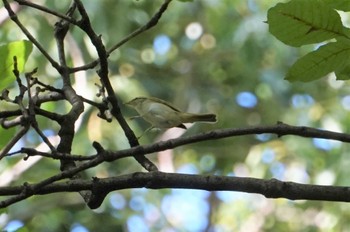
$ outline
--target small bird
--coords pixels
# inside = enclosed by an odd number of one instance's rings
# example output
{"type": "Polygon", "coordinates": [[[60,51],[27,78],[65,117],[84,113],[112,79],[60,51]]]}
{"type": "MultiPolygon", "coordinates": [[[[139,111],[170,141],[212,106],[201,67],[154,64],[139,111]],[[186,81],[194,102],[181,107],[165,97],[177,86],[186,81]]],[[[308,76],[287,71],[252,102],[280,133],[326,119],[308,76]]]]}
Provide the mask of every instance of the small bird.
{"type": "Polygon", "coordinates": [[[198,114],[182,112],[178,109],[173,106],[169,103],[163,100],[153,97],[137,97],[132,100],[124,104],[131,106],[138,112],[139,116],[131,117],[134,118],[141,117],[152,125],[151,127],[146,130],[143,134],[150,130],[154,128],[168,128],[177,127],[187,129],[183,123],[204,122],[216,122],[216,114],[198,114]]]}

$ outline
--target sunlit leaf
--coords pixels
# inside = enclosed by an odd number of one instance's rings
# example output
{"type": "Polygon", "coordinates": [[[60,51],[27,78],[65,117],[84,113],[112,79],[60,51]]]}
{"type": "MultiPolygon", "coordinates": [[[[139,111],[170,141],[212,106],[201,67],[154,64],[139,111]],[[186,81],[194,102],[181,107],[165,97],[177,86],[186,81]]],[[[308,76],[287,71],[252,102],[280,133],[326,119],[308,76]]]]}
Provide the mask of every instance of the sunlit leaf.
{"type": "Polygon", "coordinates": [[[327,44],[297,60],[289,70],[285,78],[290,81],[299,81],[306,82],[314,80],[321,78],[329,73],[333,71],[342,69],[344,67],[349,64],[350,48],[350,43],[333,42],[327,44]]]}
{"type": "Polygon", "coordinates": [[[32,50],[32,43],[28,41],[24,40],[22,41],[17,41],[13,42],[0,46],[0,89],[6,88],[14,79],[13,71],[14,67],[14,56],[17,56],[18,71],[23,73],[25,64],[32,50]]]}
{"type": "Polygon", "coordinates": [[[307,44],[317,43],[341,36],[345,36],[343,31],[344,29],[339,14],[333,9],[323,2],[316,0],[293,0],[287,3],[279,3],[268,11],[268,17],[269,31],[278,39],[288,45],[293,46],[299,46],[307,44]]]}

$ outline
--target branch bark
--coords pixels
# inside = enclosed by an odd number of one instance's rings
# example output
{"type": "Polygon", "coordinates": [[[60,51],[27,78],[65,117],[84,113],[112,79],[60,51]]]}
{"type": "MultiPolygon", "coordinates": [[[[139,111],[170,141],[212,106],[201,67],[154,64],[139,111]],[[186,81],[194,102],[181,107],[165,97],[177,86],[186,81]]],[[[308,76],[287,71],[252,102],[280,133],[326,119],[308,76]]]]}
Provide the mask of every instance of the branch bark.
{"type": "MultiPolygon", "coordinates": [[[[157,172],[152,172],[146,176],[147,183],[144,182],[145,173],[138,177],[139,174],[126,175],[115,177],[119,182],[112,184],[113,188],[109,190],[100,179],[96,179],[94,183],[98,180],[99,188],[94,187],[94,189],[103,189],[103,194],[97,201],[101,203],[108,192],[120,189],[121,186],[126,185],[124,188],[133,188],[146,187],[155,189],[160,188],[192,188],[214,191],[218,190],[237,191],[242,191],[250,193],[259,193],[271,198],[284,197],[290,199],[302,199],[317,200],[348,201],[347,195],[349,190],[347,187],[319,186],[315,185],[303,185],[290,182],[283,182],[276,180],[262,180],[251,178],[246,178],[236,177],[234,178],[222,176],[204,176],[198,175],[198,178],[193,175],[189,175],[193,179],[178,179],[168,179],[170,174],[163,176],[157,172]],[[222,182],[211,182],[207,185],[204,180],[209,177],[222,182]],[[234,185],[225,182],[226,180],[230,181],[234,180],[234,185]],[[125,177],[131,178],[125,181],[125,177]],[[135,182],[131,179],[135,177],[135,182]],[[317,195],[314,191],[319,191],[317,195]],[[308,188],[303,190],[305,186],[308,188]]],[[[178,138],[147,145],[141,145],[127,149],[113,152],[104,150],[98,143],[93,144],[98,153],[92,159],[83,163],[79,166],[70,169],[42,181],[37,184],[13,187],[14,188],[0,188],[0,195],[4,194],[6,195],[15,190],[21,194],[15,197],[12,197],[0,203],[0,207],[6,207],[14,203],[39,193],[48,185],[52,185],[56,181],[70,178],[78,173],[98,165],[104,162],[111,162],[123,158],[133,156],[140,156],[198,142],[237,136],[271,133],[281,136],[288,135],[295,135],[303,137],[321,138],[341,141],[346,142],[350,142],[350,134],[340,133],[301,126],[292,126],[280,122],[275,125],[245,128],[235,128],[216,130],[188,137],[178,138]],[[25,191],[25,195],[20,191],[25,191]]],[[[93,182],[82,180],[73,180],[65,183],[76,183],[79,187],[83,182],[84,190],[89,187],[91,191],[93,182]]],[[[70,189],[67,188],[63,191],[76,191],[76,188],[70,189]]],[[[183,177],[179,174],[172,174],[176,177],[183,177]]],[[[92,208],[99,207],[96,203],[92,208]]],[[[113,180],[108,178],[106,181],[113,180]]]]}
{"type": "MultiPolygon", "coordinates": [[[[350,134],[340,133],[301,126],[292,126],[280,122],[275,125],[241,128],[219,129],[187,137],[178,138],[147,145],[139,145],[135,135],[128,125],[123,116],[120,108],[118,98],[109,80],[108,65],[108,56],[117,49],[128,41],[155,26],[172,0],[165,0],[158,10],[146,24],[128,35],[110,49],[105,48],[100,36],[96,34],[81,1],[73,0],[81,16],[80,21],[73,18],[74,5],[66,16],[30,2],[17,0],[19,4],[25,5],[58,17],[60,21],[56,24],[55,36],[58,46],[59,62],[55,61],[45,49],[32,35],[20,21],[8,1],[2,0],[11,18],[28,38],[57,70],[62,78],[63,88],[57,89],[38,81],[34,82],[50,91],[50,95],[28,95],[31,102],[31,113],[41,115],[60,124],[61,128],[58,134],[62,138],[56,152],[52,145],[51,153],[39,152],[29,148],[20,150],[28,156],[38,155],[52,159],[60,159],[62,172],[42,180],[37,183],[11,187],[0,188],[0,195],[10,197],[0,203],[0,207],[5,207],[35,195],[46,194],[57,192],[74,192],[87,191],[91,192],[87,202],[90,208],[98,208],[109,192],[129,188],[147,188],[151,189],[174,188],[199,189],[210,191],[237,191],[261,194],[268,198],[279,198],[313,200],[340,201],[350,202],[349,187],[310,185],[279,181],[275,179],[267,180],[245,177],[236,177],[205,175],[193,175],[158,172],[156,167],[145,155],[198,142],[241,136],[261,134],[266,133],[275,134],[279,137],[290,135],[312,138],[321,138],[350,143],[350,134]],[[97,154],[89,157],[70,154],[75,134],[74,125],[78,118],[84,111],[84,102],[91,104],[103,112],[110,106],[112,115],[116,118],[129,141],[131,148],[117,151],[108,151],[96,142],[92,145],[97,150],[97,154]],[[99,58],[89,64],[79,67],[71,68],[67,65],[64,47],[64,42],[66,34],[72,25],[80,27],[90,39],[95,48],[99,58]],[[56,181],[72,178],[83,171],[96,166],[104,162],[112,162],[125,157],[134,157],[147,171],[153,171],[147,173],[139,172],[104,179],[94,178],[90,180],[74,179],[60,183],[56,181]],[[108,95],[107,99],[109,104],[96,103],[83,98],[76,94],[71,84],[71,74],[78,71],[94,68],[99,63],[101,68],[97,71],[101,82],[108,95]],[[62,115],[40,109],[41,102],[61,100],[67,100],[72,107],[68,114],[62,115]],[[83,162],[78,166],[74,163],[78,160],[83,162]]],[[[22,110],[6,111],[0,112],[0,118],[5,118],[13,116],[21,116],[26,109],[23,105],[22,110]]],[[[18,134],[0,157],[5,156],[14,143],[26,133],[27,129],[18,134]]],[[[36,123],[34,129],[44,138],[43,134],[36,123]]],[[[28,77],[28,90],[22,90],[30,92],[31,85],[28,77]]],[[[7,97],[4,92],[2,98],[7,97]]],[[[21,124],[17,121],[16,127],[21,124]]],[[[3,126],[6,121],[2,121],[3,126]]]]}
{"type": "MultiPolygon", "coordinates": [[[[292,182],[285,182],[274,179],[267,180],[245,177],[218,176],[212,175],[202,175],[182,174],[158,172],[138,172],[130,174],[123,175],[116,177],[87,180],[73,180],[61,183],[53,183],[43,187],[39,190],[35,192],[35,195],[43,195],[62,192],[74,192],[98,189],[102,189],[106,195],[110,192],[124,189],[135,188],[160,189],[170,188],[187,189],[193,189],[211,191],[233,191],[260,194],[268,198],[284,198],[292,200],[315,200],[345,202],[350,202],[350,188],[342,186],[330,186],[303,184],[292,182]]],[[[8,187],[0,188],[0,196],[18,195],[32,188],[32,184],[15,187],[8,187]]],[[[8,205],[1,201],[0,206],[2,208],[8,205]]],[[[100,205],[93,207],[96,208],[100,205]]]]}

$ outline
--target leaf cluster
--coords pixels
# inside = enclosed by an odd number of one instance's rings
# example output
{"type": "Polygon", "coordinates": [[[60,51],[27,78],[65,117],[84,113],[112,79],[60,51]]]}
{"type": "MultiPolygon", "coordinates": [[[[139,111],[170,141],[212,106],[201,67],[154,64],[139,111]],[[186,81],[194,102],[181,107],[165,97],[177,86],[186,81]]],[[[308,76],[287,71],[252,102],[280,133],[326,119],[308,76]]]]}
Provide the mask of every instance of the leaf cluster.
{"type": "Polygon", "coordinates": [[[338,10],[346,12],[350,11],[350,2],[346,1],[311,0],[307,1],[299,0],[293,0],[286,3],[279,3],[268,11],[268,17],[269,31],[278,39],[284,43],[291,46],[298,47],[310,44],[317,44],[315,50],[298,59],[289,70],[285,78],[290,81],[298,81],[307,82],[319,79],[334,71],[338,80],[346,80],[350,79],[350,61],[348,58],[350,54],[350,29],[343,24],[338,10]]]}

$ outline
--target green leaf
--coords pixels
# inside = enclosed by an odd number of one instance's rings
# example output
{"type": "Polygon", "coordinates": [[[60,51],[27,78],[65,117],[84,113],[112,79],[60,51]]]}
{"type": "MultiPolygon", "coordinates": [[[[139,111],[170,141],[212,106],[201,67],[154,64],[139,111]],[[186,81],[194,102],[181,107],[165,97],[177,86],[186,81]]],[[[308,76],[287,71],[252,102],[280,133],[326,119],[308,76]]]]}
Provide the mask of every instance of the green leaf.
{"type": "Polygon", "coordinates": [[[31,52],[33,47],[31,42],[24,40],[22,41],[17,41],[13,42],[0,46],[0,89],[3,89],[7,87],[10,83],[14,81],[14,77],[13,72],[14,67],[13,64],[14,64],[13,57],[15,56],[17,57],[18,71],[23,73],[25,64],[31,52]]]}
{"type": "Polygon", "coordinates": [[[193,2],[195,0],[178,0],[176,1],[185,2],[193,2]]]}
{"type": "Polygon", "coordinates": [[[285,78],[289,81],[298,81],[307,82],[315,80],[321,78],[331,72],[337,70],[341,70],[349,64],[350,48],[350,43],[336,42],[332,42],[334,43],[329,43],[310,53],[304,56],[295,62],[289,70],[285,78]]]}
{"type": "Polygon", "coordinates": [[[336,79],[339,80],[349,80],[350,78],[350,64],[348,64],[344,67],[341,67],[336,70],[335,71],[336,79]]]}
{"type": "Polygon", "coordinates": [[[308,44],[318,43],[341,36],[345,36],[343,32],[344,28],[339,15],[336,11],[326,4],[318,0],[293,0],[287,3],[279,3],[274,7],[269,9],[267,17],[268,17],[269,31],[278,39],[284,43],[291,46],[296,46],[296,47],[308,44]]]}
{"type": "Polygon", "coordinates": [[[350,11],[350,1],[348,0],[323,0],[321,1],[333,8],[338,10],[345,11],[350,11]]]}

